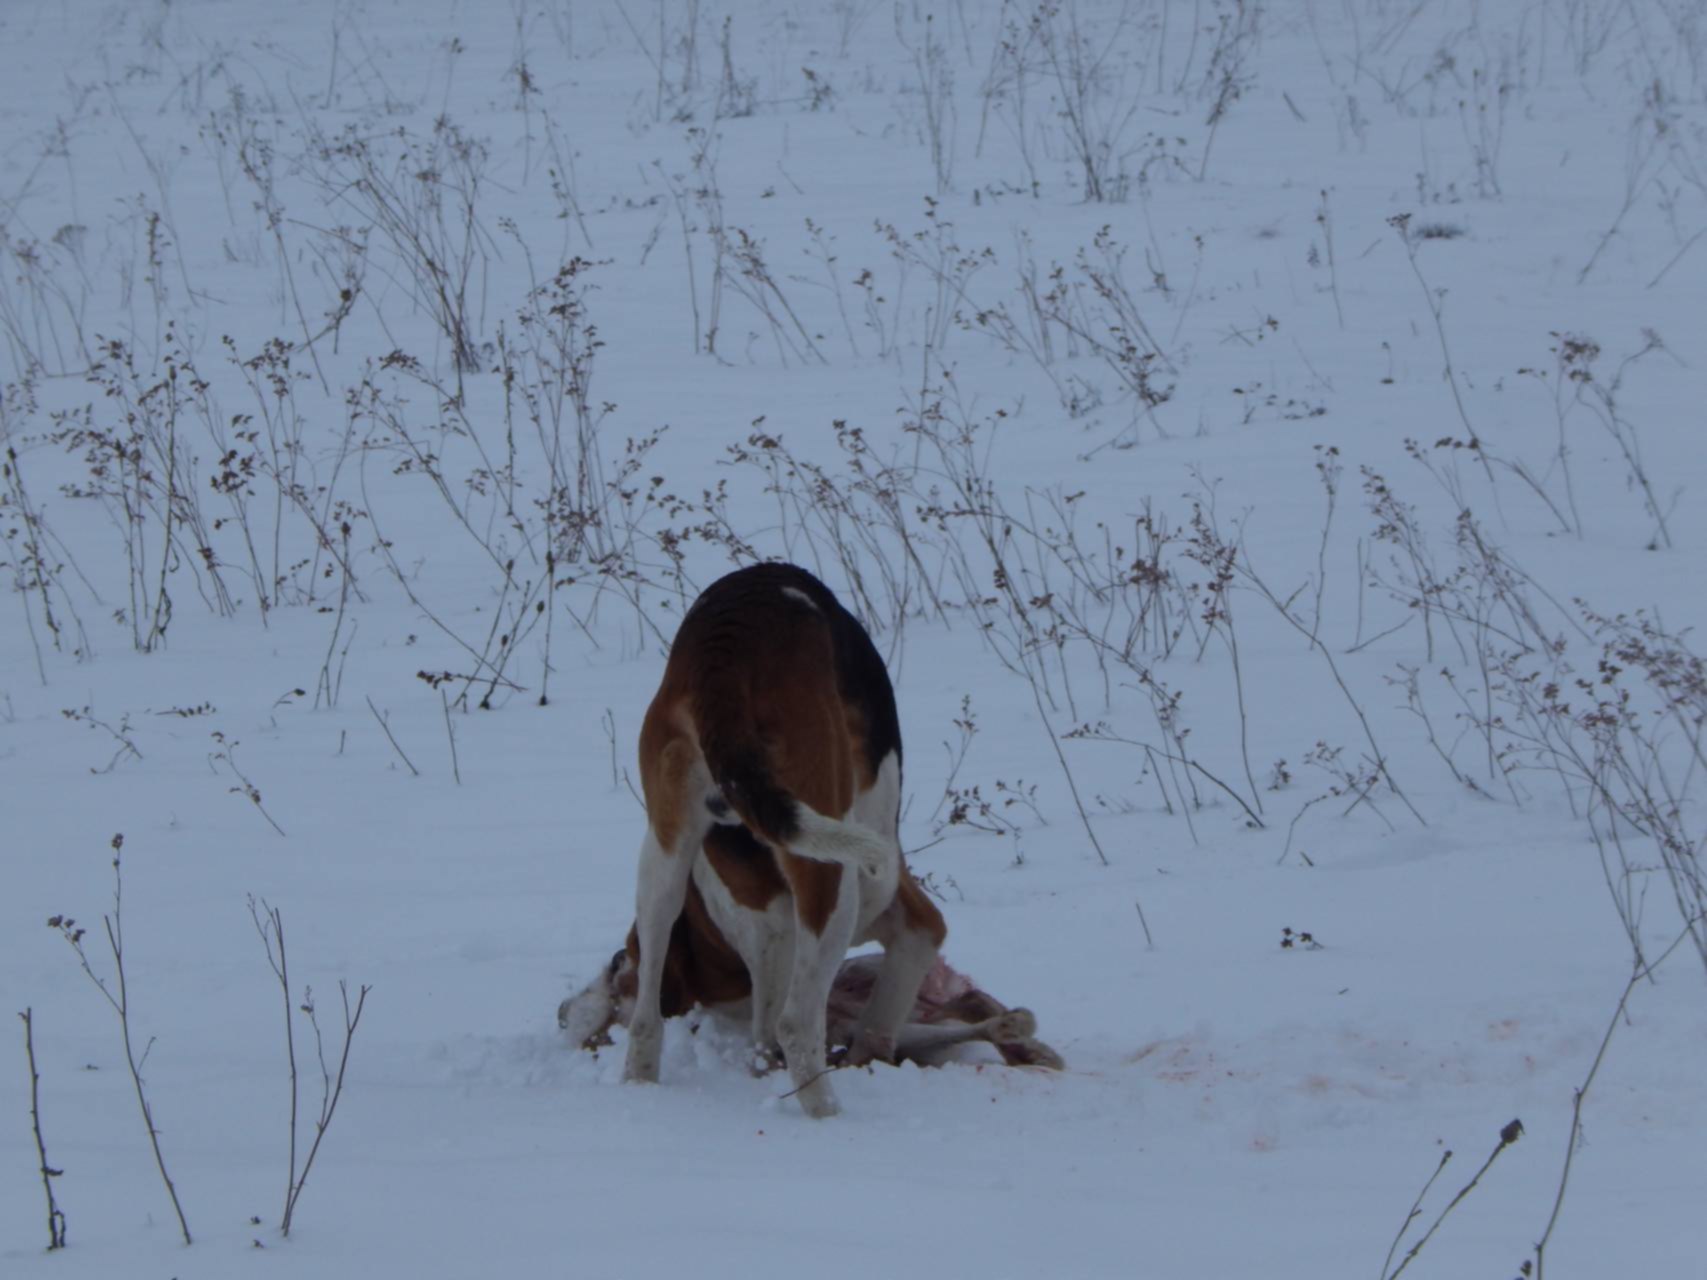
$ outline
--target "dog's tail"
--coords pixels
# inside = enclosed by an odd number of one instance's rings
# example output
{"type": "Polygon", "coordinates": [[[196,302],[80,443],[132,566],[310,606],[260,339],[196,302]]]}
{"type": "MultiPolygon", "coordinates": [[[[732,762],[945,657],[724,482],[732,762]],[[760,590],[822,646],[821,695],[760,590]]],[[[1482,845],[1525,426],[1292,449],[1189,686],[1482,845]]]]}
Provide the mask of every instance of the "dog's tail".
{"type": "Polygon", "coordinates": [[[877,873],[894,861],[898,852],[890,840],[862,826],[820,813],[788,791],[776,776],[769,753],[753,719],[745,692],[728,681],[708,681],[698,688],[692,707],[700,748],[718,793],[707,799],[714,816],[727,822],[736,818],[771,846],[810,860],[877,873]]]}

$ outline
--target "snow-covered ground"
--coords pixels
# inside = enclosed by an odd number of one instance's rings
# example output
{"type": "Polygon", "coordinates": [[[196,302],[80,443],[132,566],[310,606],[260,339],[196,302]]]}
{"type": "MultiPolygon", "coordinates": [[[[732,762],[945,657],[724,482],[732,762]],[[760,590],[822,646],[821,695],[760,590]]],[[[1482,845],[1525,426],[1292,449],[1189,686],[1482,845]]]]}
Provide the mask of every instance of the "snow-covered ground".
{"type": "MultiPolygon", "coordinates": [[[[1706,614],[1707,7],[1696,0],[1062,0],[1058,3],[332,2],[14,0],[0,8],[0,535],[0,990],[32,1019],[41,1124],[69,1246],[50,1253],[21,1024],[0,1062],[0,1274],[76,1276],[743,1275],[1388,1276],[1494,1151],[1500,1154],[1407,1267],[1408,1274],[1513,1276],[1536,1259],[1554,1276],[1697,1275],[1706,1247],[1707,1010],[1699,942],[1703,680],[1679,639],[1706,614]],[[620,1056],[564,1044],[553,1011],[623,940],[643,819],[632,790],[634,738],[681,608],[722,570],[755,555],[804,562],[861,611],[892,665],[908,749],[903,842],[949,918],[948,957],[1006,1003],[1033,1008],[1066,1073],[1015,1072],[973,1052],[952,1067],[841,1073],[839,1119],[810,1123],[724,1030],[670,1025],[661,1088],[620,1084],[620,1056]],[[341,983],[367,994],[337,1109],[282,1238],[291,1145],[285,1009],[249,900],[283,920],[293,1006],[312,1000],[337,1074],[341,983]],[[133,1051],[194,1245],[186,1247],[148,1140],[115,1017],[53,916],[113,993],[114,834],[122,832],[122,941],[133,1051]]],[[[312,1026],[296,1011],[299,1174],[322,1102],[312,1026]]]]}

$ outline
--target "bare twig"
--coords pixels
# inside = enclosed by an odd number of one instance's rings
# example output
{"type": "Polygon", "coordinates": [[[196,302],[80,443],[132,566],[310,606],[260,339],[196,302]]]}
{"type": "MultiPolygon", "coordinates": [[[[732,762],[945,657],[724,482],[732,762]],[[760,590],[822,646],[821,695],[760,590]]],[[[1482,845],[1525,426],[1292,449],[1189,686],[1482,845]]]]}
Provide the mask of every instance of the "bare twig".
{"type": "MultiPolygon", "coordinates": [[[[1444,1208],[1429,1228],[1406,1253],[1399,1265],[1390,1272],[1383,1268],[1383,1280],[1396,1280],[1437,1231],[1448,1214],[1475,1189],[1480,1180],[1503,1150],[1517,1141],[1524,1131],[1520,1120],[1514,1119],[1501,1128],[1497,1144],[1487,1159],[1471,1179],[1444,1208]]],[[[1443,1157],[1435,1176],[1450,1158],[1452,1153],[1448,1150],[1443,1157]]],[[[1407,1218],[1406,1225],[1416,1216],[1417,1210],[1414,1205],[1411,1217],[1407,1218]]],[[[1401,1237],[1405,1228],[1401,1228],[1401,1237]]]]}
{"type": "Polygon", "coordinates": [[[140,1058],[135,1051],[129,1015],[130,1007],[124,960],[122,924],[122,873],[120,856],[125,837],[120,832],[111,839],[115,879],[114,911],[102,919],[114,962],[116,995],[103,978],[96,974],[82,946],[85,930],[76,927],[74,920],[64,916],[50,917],[48,924],[59,931],[76,953],[83,970],[111,1006],[119,1020],[126,1060],[159,1172],[170,1197],[186,1246],[193,1241],[175,1186],[167,1170],[141,1073],[141,1064],[147,1053],[147,1046],[140,1058]]]}
{"type": "Polygon", "coordinates": [[[344,1037],[335,1076],[327,1070],[322,1049],[321,1035],[314,1008],[311,989],[305,989],[303,1009],[307,1014],[313,1027],[322,1070],[323,1087],[320,1113],[316,1121],[316,1133],[300,1172],[287,1198],[285,1213],[281,1226],[282,1233],[288,1237],[296,1207],[308,1176],[341,1097],[354,1035],[371,987],[361,984],[353,1013],[348,999],[347,984],[340,979],[339,986],[343,1009],[344,1037]]]}
{"type": "Polygon", "coordinates": [[[62,1175],[64,1170],[51,1167],[48,1161],[41,1125],[39,1103],[39,1078],[33,1044],[33,1010],[27,1008],[18,1014],[25,1028],[26,1052],[29,1064],[32,1126],[38,1157],[38,1162],[47,1204],[50,1237],[49,1252],[66,1246],[66,1216],[58,1206],[51,1180],[62,1175]]]}
{"type": "Polygon", "coordinates": [[[287,1215],[293,1201],[297,1175],[297,1129],[299,1094],[299,1076],[295,1049],[288,967],[282,923],[282,915],[278,908],[249,896],[248,903],[250,914],[265,948],[269,965],[279,983],[284,1004],[287,1055],[290,1091],[286,1209],[287,1215]]]}
{"type": "Polygon", "coordinates": [[[461,785],[460,770],[456,742],[456,736],[451,716],[448,696],[441,687],[440,691],[453,769],[453,776],[457,785],[461,785]]]}
{"type": "MultiPolygon", "coordinates": [[[[1086,833],[1102,865],[1106,867],[1111,865],[1095,833],[1079,793],[1074,776],[1062,750],[1057,736],[1050,724],[1037,681],[1033,679],[1030,684],[1040,721],[1059,763],[1086,833]]],[[[1145,931],[1148,942],[1149,933],[1146,925],[1145,931]]]]}
{"type": "Polygon", "coordinates": [[[378,710],[371,698],[367,696],[366,701],[374,717],[382,729],[391,745],[408,768],[413,776],[420,777],[419,770],[413,765],[389,728],[387,717],[378,710]]]}
{"type": "Polygon", "coordinates": [[[1417,242],[1410,232],[1410,213],[1403,213],[1390,218],[1389,222],[1399,234],[1410,264],[1422,290],[1433,321],[1443,361],[1443,376],[1451,391],[1457,414],[1488,480],[1496,509],[1504,522],[1504,514],[1491,464],[1487,454],[1480,446],[1480,437],[1467,412],[1444,326],[1444,290],[1432,289],[1422,272],[1417,253],[1417,242]]]}
{"type": "MultiPolygon", "coordinates": [[[[287,834],[280,824],[265,810],[260,790],[235,762],[235,749],[239,744],[237,740],[227,738],[222,731],[214,731],[211,736],[222,749],[209,756],[210,765],[223,761],[240,784],[229,788],[230,793],[240,794],[248,798],[268,823],[281,837],[287,834]]],[[[294,690],[295,696],[302,696],[303,690],[294,690]]]]}
{"type": "Polygon", "coordinates": [[[1250,565],[1248,548],[1241,569],[1255,589],[1267,599],[1285,621],[1292,625],[1322,657],[1332,677],[1349,704],[1363,731],[1374,764],[1392,792],[1404,805],[1421,826],[1428,826],[1427,821],[1401,788],[1389,769],[1386,756],[1375,738],[1366,714],[1351,692],[1329,650],[1311,630],[1291,613],[1285,602],[1278,598],[1250,565]]]}
{"type": "Polygon", "coordinates": [[[1691,930],[1686,927],[1659,957],[1649,964],[1638,955],[1630,976],[1618,1000],[1591,1065],[1581,1084],[1574,1092],[1572,1121],[1555,1200],[1544,1231],[1535,1246],[1534,1261],[1534,1280],[1544,1280],[1545,1251],[1561,1214],[1573,1160],[1580,1139],[1583,1104],[1602,1064],[1616,1028],[1624,1017],[1627,1002],[1638,984],[1652,973],[1683,941],[1691,936],[1691,930]]]}
{"type": "Polygon", "coordinates": [[[1381,1275],[1384,1279],[1389,1273],[1393,1258],[1405,1233],[1411,1224],[1421,1213],[1420,1207],[1429,1190],[1453,1157],[1453,1152],[1449,1149],[1444,1151],[1436,1168],[1421,1189],[1392,1243],[1381,1269],[1381,1275]]]}
{"type": "Polygon", "coordinates": [[[344,1040],[335,1077],[325,1062],[324,1048],[310,987],[304,990],[300,1011],[307,1015],[313,1028],[322,1077],[322,1097],[315,1138],[299,1171],[297,1166],[299,1098],[299,1076],[292,1018],[293,1012],[281,911],[251,896],[248,901],[251,917],[265,947],[269,965],[278,981],[284,1002],[290,1089],[290,1116],[287,1190],[280,1232],[289,1237],[294,1212],[323,1137],[329,1127],[342,1091],[353,1038],[370,987],[362,985],[353,1013],[349,1005],[346,983],[339,983],[344,1015],[344,1040]]]}

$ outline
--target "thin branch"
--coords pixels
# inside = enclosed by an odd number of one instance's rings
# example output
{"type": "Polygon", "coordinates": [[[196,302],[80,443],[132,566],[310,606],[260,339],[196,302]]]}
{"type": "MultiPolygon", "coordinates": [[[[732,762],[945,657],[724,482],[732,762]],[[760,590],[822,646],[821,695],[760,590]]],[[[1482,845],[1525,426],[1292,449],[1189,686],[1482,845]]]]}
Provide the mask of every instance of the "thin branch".
{"type": "MultiPolygon", "coordinates": [[[[1050,724],[1036,680],[1029,681],[1038,713],[1046,735],[1054,751],[1070,790],[1075,806],[1087,835],[1095,850],[1102,865],[1106,867],[1111,865],[1097,838],[1079,794],[1074,777],[1062,751],[1055,733],[1050,724]]],[[[1148,939],[1148,930],[1146,926],[1146,935],[1148,939]]]]}
{"type": "Polygon", "coordinates": [[[248,901],[251,917],[265,947],[268,963],[279,983],[283,999],[290,1095],[286,1211],[290,1210],[297,1176],[297,1135],[299,1100],[299,1080],[297,1060],[294,1044],[294,1033],[286,951],[280,910],[251,896],[248,901]]]}
{"type": "Polygon", "coordinates": [[[379,711],[369,695],[366,701],[374,717],[384,732],[389,742],[410,771],[413,776],[420,777],[419,771],[411,762],[390,730],[386,716],[379,711]]]}
{"type": "Polygon", "coordinates": [[[25,1028],[26,1053],[29,1067],[32,1128],[38,1155],[38,1164],[46,1199],[50,1237],[49,1252],[66,1247],[66,1216],[58,1206],[53,1190],[52,1179],[62,1175],[63,1170],[51,1167],[48,1161],[41,1125],[39,1103],[39,1078],[33,1044],[33,1009],[28,1008],[18,1014],[25,1028]]]}
{"type": "Polygon", "coordinates": [[[76,928],[74,920],[60,916],[50,917],[49,926],[58,929],[77,955],[84,970],[114,1010],[119,1020],[126,1061],[159,1172],[170,1197],[186,1246],[193,1241],[175,1186],[167,1170],[141,1073],[152,1039],[140,1058],[136,1055],[129,1019],[128,989],[124,960],[122,925],[122,881],[121,854],[124,838],[121,832],[110,841],[115,882],[113,914],[103,916],[103,924],[114,961],[117,996],[94,971],[82,946],[84,930],[76,928]]]}
{"type": "MultiPolygon", "coordinates": [[[[1453,1209],[1472,1192],[1503,1150],[1517,1141],[1524,1131],[1521,1121],[1514,1119],[1502,1128],[1497,1144],[1485,1162],[1472,1178],[1444,1208],[1430,1227],[1406,1253],[1397,1268],[1389,1272],[1383,1270],[1383,1280],[1396,1280],[1432,1237],[1453,1209]]],[[[1452,1153],[1447,1152],[1441,1163],[1442,1168],[1452,1153]]]]}
{"type": "Polygon", "coordinates": [[[1384,1278],[1388,1275],[1394,1256],[1405,1233],[1411,1224],[1421,1213],[1420,1207],[1429,1190],[1453,1157],[1453,1150],[1447,1149],[1443,1154],[1435,1170],[1424,1184],[1394,1239],[1382,1266],[1380,1274],[1384,1278]]]}
{"type": "MultiPolygon", "coordinates": [[[[441,698],[453,768],[453,777],[459,787],[462,782],[460,772],[455,733],[450,711],[448,697],[441,687],[441,698]]],[[[545,697],[542,693],[542,705],[545,697]]]]}
{"type": "Polygon", "coordinates": [[[1616,1028],[1624,1016],[1629,997],[1640,982],[1651,975],[1692,932],[1687,926],[1658,958],[1647,964],[1639,956],[1620,996],[1590,1067],[1581,1085],[1575,1090],[1571,1127],[1557,1192],[1547,1224],[1535,1248],[1534,1280],[1544,1280],[1544,1256],[1562,1209],[1574,1156],[1580,1138],[1583,1104],[1602,1064],[1616,1028]]]}
{"type": "MultiPolygon", "coordinates": [[[[281,1228],[284,1235],[289,1235],[294,1213],[308,1176],[334,1114],[342,1093],[353,1039],[371,987],[365,984],[361,985],[353,1014],[349,1003],[346,983],[340,979],[339,986],[343,1006],[344,1038],[335,1078],[327,1071],[322,1054],[323,1094],[320,1115],[316,1122],[316,1133],[298,1177],[289,1194],[281,1228]]],[[[314,1027],[318,1044],[319,1030],[310,993],[305,993],[305,1009],[314,1027]]]]}

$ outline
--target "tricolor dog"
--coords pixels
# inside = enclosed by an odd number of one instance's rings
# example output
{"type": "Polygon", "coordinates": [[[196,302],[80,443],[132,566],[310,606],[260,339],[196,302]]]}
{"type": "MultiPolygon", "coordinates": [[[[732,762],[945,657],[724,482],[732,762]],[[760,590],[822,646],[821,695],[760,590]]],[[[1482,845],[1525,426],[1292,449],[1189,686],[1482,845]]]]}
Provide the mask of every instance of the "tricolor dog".
{"type": "Polygon", "coordinates": [[[750,976],[752,1037],[759,1047],[779,1046],[804,1111],[821,1118],[839,1110],[827,1073],[826,1012],[834,979],[851,944],[880,942],[884,954],[869,995],[849,1032],[849,1064],[894,1059],[899,1036],[947,932],[941,915],[907,872],[898,843],[901,743],[892,687],[880,656],[862,626],[813,575],[789,564],[761,564],[737,570],[709,586],[684,617],[641,729],[639,760],[648,823],[639,858],[635,924],[636,985],[624,1075],[631,1081],[657,1081],[662,1041],[662,989],[673,930],[693,896],[750,976]]]}

